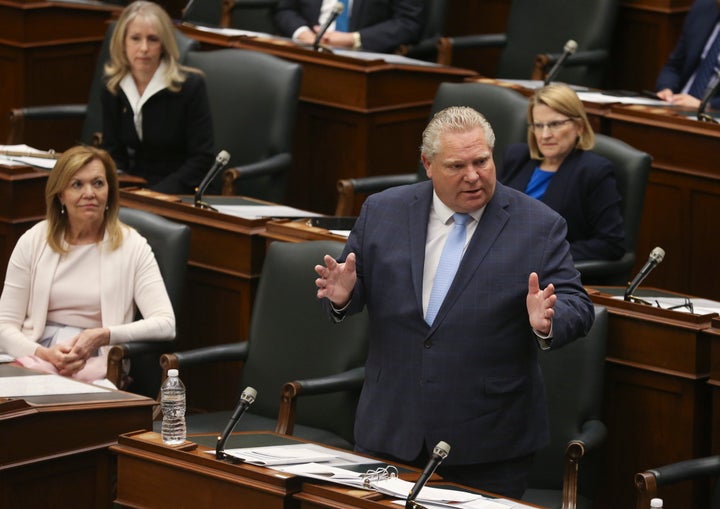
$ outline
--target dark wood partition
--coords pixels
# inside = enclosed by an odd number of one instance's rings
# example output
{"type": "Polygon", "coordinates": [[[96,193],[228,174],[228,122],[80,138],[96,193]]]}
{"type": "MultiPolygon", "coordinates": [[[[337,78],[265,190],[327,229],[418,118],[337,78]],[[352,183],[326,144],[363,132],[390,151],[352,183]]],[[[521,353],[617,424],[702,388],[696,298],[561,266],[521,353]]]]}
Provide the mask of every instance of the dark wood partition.
{"type": "MultiPolygon", "coordinates": [[[[0,87],[0,143],[4,143],[9,133],[8,115],[11,108],[66,103],[86,103],[98,53],[110,18],[119,12],[122,7],[93,1],[53,2],[26,0],[0,0],[0,74],[3,78],[0,87]]],[[[78,141],[82,124],[81,120],[34,122],[26,128],[24,142],[36,148],[64,150],[78,141]]]]}
{"type": "MultiPolygon", "coordinates": [[[[624,289],[602,288],[588,289],[593,302],[607,307],[610,315],[606,366],[605,400],[603,418],[607,426],[606,466],[601,485],[601,507],[608,509],[634,507],[636,497],[633,474],[653,467],[709,454],[710,394],[708,383],[710,368],[710,341],[703,331],[709,328],[714,315],[695,315],[627,302],[616,298],[624,289]]],[[[706,507],[707,499],[702,483],[684,483],[665,490],[663,496],[667,507],[706,507]]],[[[659,290],[644,288],[645,295],[666,293],[659,290]]]]}

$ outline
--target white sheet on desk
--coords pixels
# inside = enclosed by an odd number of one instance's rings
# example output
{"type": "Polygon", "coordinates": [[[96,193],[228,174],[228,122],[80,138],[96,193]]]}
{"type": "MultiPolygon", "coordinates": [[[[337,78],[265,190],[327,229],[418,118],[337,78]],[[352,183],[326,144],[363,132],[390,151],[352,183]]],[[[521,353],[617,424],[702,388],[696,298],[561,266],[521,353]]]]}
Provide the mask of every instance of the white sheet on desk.
{"type": "Polygon", "coordinates": [[[108,389],[89,384],[83,383],[63,376],[51,374],[45,375],[34,375],[10,377],[0,377],[0,397],[24,397],[50,395],[79,394],[106,392],[108,389]]]}
{"type": "Polygon", "coordinates": [[[216,205],[213,206],[221,213],[249,219],[274,218],[279,218],[296,217],[300,218],[321,216],[322,214],[307,211],[287,206],[257,205],[216,205]]]}
{"type": "MultiPolygon", "coordinates": [[[[47,169],[51,169],[55,166],[56,160],[54,159],[23,156],[7,156],[0,154],[0,163],[9,166],[26,166],[28,165],[47,169]]],[[[8,151],[11,152],[46,153],[42,151],[21,143],[20,145],[0,145],[0,152],[8,151]]]]}

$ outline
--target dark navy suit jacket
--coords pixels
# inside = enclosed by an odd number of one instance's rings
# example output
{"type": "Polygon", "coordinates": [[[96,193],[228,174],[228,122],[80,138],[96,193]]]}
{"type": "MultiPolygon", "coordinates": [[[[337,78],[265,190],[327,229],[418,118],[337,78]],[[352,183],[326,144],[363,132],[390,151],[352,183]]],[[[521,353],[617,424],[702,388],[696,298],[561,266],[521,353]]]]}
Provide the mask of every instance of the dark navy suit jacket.
{"type": "Polygon", "coordinates": [[[546,444],[549,436],[545,389],[536,355],[542,355],[529,323],[526,305],[528,277],[532,271],[538,272],[542,288],[553,282],[558,298],[555,308],[553,349],[586,333],[594,319],[593,308],[574,267],[565,238],[565,221],[547,206],[499,183],[468,246],[455,280],[431,328],[423,319],[422,290],[427,226],[433,193],[432,183],[428,181],[408,186],[396,187],[368,197],[346,245],[341,261],[351,252],[356,253],[358,278],[347,313],[367,307],[370,319],[370,344],[366,367],[366,377],[358,408],[355,429],[356,443],[363,449],[410,461],[417,457],[424,445],[430,448],[443,439],[453,448],[444,464],[474,464],[512,458],[531,453],[546,444]]]}
{"type": "MultiPolygon", "coordinates": [[[[349,21],[349,32],[360,32],[363,50],[389,53],[394,51],[398,46],[415,42],[421,37],[424,21],[424,0],[354,0],[349,21]]],[[[279,0],[276,8],[275,21],[279,33],[290,38],[296,30],[303,26],[313,27],[318,24],[322,0],[279,0]]]]}
{"type": "Polygon", "coordinates": [[[110,153],[119,169],[145,178],[152,189],[171,194],[192,194],[212,165],[214,157],[213,125],[204,77],[190,72],[179,93],[165,89],[152,96],[143,106],[143,140],[139,139],[134,124],[132,108],[122,89],[114,96],[104,87],[102,96],[103,114],[103,147],[110,153]]]}
{"type": "MultiPolygon", "coordinates": [[[[568,240],[573,258],[577,260],[599,259],[604,260],[617,260],[625,253],[624,239],[625,235],[624,224],[621,212],[621,197],[618,191],[613,163],[607,159],[592,152],[575,150],[564,161],[551,180],[546,191],[540,200],[564,217],[568,225],[568,240]]],[[[503,167],[497,178],[506,185],[518,190],[524,192],[531,177],[539,161],[531,159],[527,143],[509,145],[505,150],[503,167]]]]}
{"type": "MultiPolygon", "coordinates": [[[[658,91],[667,88],[671,89],[674,93],[679,93],[683,88],[699,64],[703,50],[716,24],[720,18],[720,12],[716,0],[695,0],[686,17],[683,28],[675,47],[658,76],[656,87],[658,91]]],[[[720,109],[720,96],[715,96],[710,103],[713,109],[720,109]]]]}

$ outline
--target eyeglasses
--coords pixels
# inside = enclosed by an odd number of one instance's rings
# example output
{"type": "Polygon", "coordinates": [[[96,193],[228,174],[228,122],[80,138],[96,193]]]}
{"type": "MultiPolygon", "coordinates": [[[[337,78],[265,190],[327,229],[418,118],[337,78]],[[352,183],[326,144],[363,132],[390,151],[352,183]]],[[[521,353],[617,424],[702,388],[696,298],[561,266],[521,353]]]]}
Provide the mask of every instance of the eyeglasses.
{"type": "Polygon", "coordinates": [[[688,313],[694,313],[694,306],[692,302],[689,298],[685,297],[683,303],[677,305],[666,307],[664,308],[657,299],[654,299],[654,302],[651,302],[633,295],[631,295],[626,299],[631,302],[650,306],[654,306],[661,309],[674,310],[685,308],[690,312],[688,313]]]}
{"type": "Polygon", "coordinates": [[[555,132],[559,130],[567,123],[573,121],[572,117],[562,120],[558,120],[545,123],[535,123],[531,124],[532,128],[536,131],[542,132],[546,126],[551,132],[555,132]]]}

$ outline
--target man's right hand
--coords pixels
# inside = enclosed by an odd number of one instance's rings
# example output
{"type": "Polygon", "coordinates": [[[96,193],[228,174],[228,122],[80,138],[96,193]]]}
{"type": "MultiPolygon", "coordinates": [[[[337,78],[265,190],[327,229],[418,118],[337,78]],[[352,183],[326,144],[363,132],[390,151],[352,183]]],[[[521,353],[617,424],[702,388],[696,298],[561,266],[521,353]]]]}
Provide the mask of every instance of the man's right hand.
{"type": "Polygon", "coordinates": [[[344,307],[349,301],[357,279],[356,268],[356,258],[354,253],[349,253],[344,263],[338,263],[331,255],[325,255],[324,260],[325,265],[316,265],[315,270],[319,277],[315,282],[318,288],[317,295],[318,298],[327,298],[338,308],[344,307]]]}

